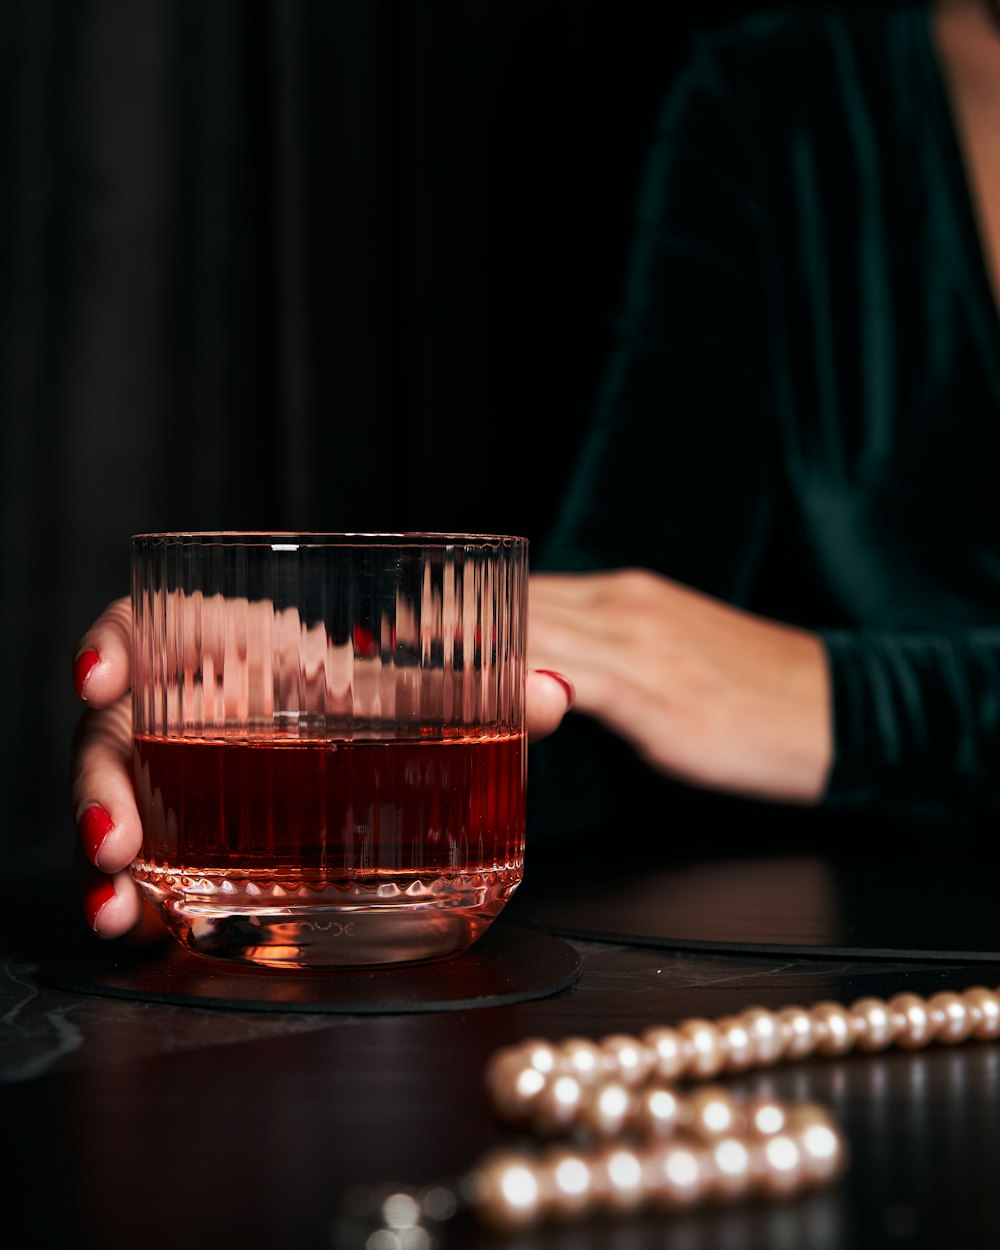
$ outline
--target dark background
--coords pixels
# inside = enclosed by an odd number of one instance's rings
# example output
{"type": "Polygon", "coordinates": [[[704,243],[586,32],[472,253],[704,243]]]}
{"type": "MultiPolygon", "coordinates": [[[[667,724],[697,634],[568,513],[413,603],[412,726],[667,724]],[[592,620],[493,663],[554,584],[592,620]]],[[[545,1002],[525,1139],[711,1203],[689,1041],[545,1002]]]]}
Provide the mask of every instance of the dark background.
{"type": "Polygon", "coordinates": [[[69,672],[77,638],[105,603],[128,589],[128,536],[140,530],[221,528],[493,530],[526,534],[538,551],[591,414],[611,340],[639,177],[660,101],[694,34],[760,6],[556,0],[0,0],[0,399],[2,471],[3,843],[21,851],[73,842],[66,787],[70,733],[78,712],[69,672]]]}

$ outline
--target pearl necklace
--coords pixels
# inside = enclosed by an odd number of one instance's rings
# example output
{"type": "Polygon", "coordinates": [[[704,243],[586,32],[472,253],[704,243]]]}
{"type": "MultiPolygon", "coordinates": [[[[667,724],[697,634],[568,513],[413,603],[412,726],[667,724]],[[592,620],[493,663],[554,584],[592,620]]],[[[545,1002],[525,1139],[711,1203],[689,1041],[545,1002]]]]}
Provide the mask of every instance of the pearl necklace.
{"type": "Polygon", "coordinates": [[[534,1038],[497,1051],[487,1063],[486,1084],[493,1109],[502,1121],[553,1143],[542,1149],[502,1149],[489,1153],[453,1185],[435,1184],[416,1191],[389,1187],[367,1193],[360,1208],[353,1194],[345,1219],[359,1246],[387,1245],[433,1250],[435,1228],[464,1206],[485,1226],[504,1235],[545,1223],[575,1223],[594,1216],[623,1216],[645,1209],[667,1213],[756,1196],[784,1200],[839,1178],[846,1167],[847,1149],[841,1130],[825,1108],[811,1103],[790,1106],[771,1098],[736,1099],[721,1083],[679,1087],[677,1082],[700,1082],[818,1055],[835,1059],[855,1050],[872,1054],[894,1045],[907,1050],[1000,1038],[1000,990],[976,986],[959,993],[940,992],[927,999],[905,992],[886,1000],[865,996],[846,1007],[831,1001],[773,1011],[757,1006],[713,1021],[694,1017],[672,1027],[651,1028],[637,1037],[615,1032],[596,1042],[577,1036],[554,1042],[534,1038]]]}

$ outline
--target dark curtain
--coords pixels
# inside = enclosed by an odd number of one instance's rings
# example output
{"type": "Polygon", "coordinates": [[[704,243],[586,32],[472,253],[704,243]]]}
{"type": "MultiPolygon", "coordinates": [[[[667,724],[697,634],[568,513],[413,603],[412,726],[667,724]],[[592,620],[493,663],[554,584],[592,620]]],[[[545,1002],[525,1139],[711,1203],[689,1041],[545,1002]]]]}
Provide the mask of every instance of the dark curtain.
{"type": "MultiPolygon", "coordinates": [[[[665,4],[502,0],[1,0],[0,15],[0,410],[2,421],[3,834],[19,853],[72,843],[66,784],[70,733],[79,711],[68,676],[76,639],[106,601],[128,590],[128,535],[143,530],[220,528],[500,530],[543,540],[588,420],[612,333],[636,187],[659,101],[691,34],[691,17],[665,4]]],[[[698,11],[700,25],[733,16],[739,5],[698,11]]]]}

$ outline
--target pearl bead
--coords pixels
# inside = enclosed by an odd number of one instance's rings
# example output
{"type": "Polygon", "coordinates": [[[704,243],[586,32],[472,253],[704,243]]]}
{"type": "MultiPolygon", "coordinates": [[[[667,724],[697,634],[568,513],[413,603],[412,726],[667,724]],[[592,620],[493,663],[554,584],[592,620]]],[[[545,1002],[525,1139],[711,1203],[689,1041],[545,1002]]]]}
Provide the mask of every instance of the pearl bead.
{"type": "Polygon", "coordinates": [[[538,1132],[550,1134],[562,1132],[575,1123],[584,1100],[584,1086],[578,1078],[568,1073],[561,1073],[549,1080],[535,1101],[532,1111],[532,1123],[538,1132]]]}
{"type": "Polygon", "coordinates": [[[494,1109],[500,1118],[511,1123],[520,1123],[529,1118],[533,1107],[546,1084],[546,1076],[526,1063],[520,1051],[509,1050],[492,1057],[487,1072],[487,1087],[494,1109]]]}
{"type": "Polygon", "coordinates": [[[677,1030],[667,1027],[646,1030],[641,1037],[641,1041],[651,1050],[653,1057],[653,1071],[659,1077],[665,1080],[672,1080],[684,1074],[687,1070],[690,1058],[690,1047],[686,1040],[677,1030]]]}
{"type": "Polygon", "coordinates": [[[742,1131],[745,1125],[745,1116],[728,1089],[718,1086],[705,1086],[692,1092],[686,1100],[686,1108],[682,1108],[680,1113],[686,1128],[704,1140],[730,1135],[742,1131]]]}
{"type": "Polygon", "coordinates": [[[518,1047],[505,1047],[493,1053],[487,1063],[485,1071],[486,1088],[491,1089],[498,1083],[502,1083],[508,1079],[511,1072],[520,1069],[525,1066],[518,1047]]]}
{"type": "Polygon", "coordinates": [[[862,997],[855,1001],[849,1009],[853,1024],[858,1049],[869,1053],[883,1050],[892,1045],[896,1035],[897,1027],[895,1015],[883,1000],[873,997],[862,997]]]}
{"type": "Polygon", "coordinates": [[[644,1159],[645,1186],[649,1200],[658,1207],[673,1210],[689,1207],[698,1202],[707,1192],[713,1174],[708,1154],[703,1146],[684,1142],[669,1142],[648,1152],[644,1159]]]}
{"type": "Polygon", "coordinates": [[[800,1146],[804,1179],[812,1183],[823,1183],[838,1177],[844,1169],[847,1154],[842,1135],[824,1107],[806,1103],[793,1108],[789,1114],[789,1131],[800,1146]]]}
{"type": "Polygon", "coordinates": [[[725,1072],[742,1072],[754,1066],[756,1059],[756,1049],[749,1030],[740,1018],[732,1016],[720,1018],[716,1023],[725,1055],[725,1072]]]}
{"type": "Polygon", "coordinates": [[[817,1052],[827,1057],[838,1057],[847,1053],[853,1046],[855,1037],[854,1026],[851,1016],[845,1008],[839,1004],[831,1001],[825,1001],[814,1005],[811,1010],[817,1033],[817,1052]]]}
{"type": "Polygon", "coordinates": [[[550,1042],[544,1039],[536,1039],[532,1038],[522,1043],[515,1048],[515,1052],[521,1056],[526,1066],[530,1066],[542,1073],[547,1075],[555,1071],[558,1059],[558,1053],[556,1047],[550,1042]]]}
{"type": "Polygon", "coordinates": [[[936,1037],[937,1042],[944,1044],[959,1044],[969,1037],[976,1022],[974,1018],[971,1004],[960,995],[950,992],[940,992],[929,998],[927,1004],[928,1010],[932,1016],[940,1014],[940,1023],[936,1037]]]}
{"type": "Polygon", "coordinates": [[[594,1201],[594,1186],[592,1162],[584,1153],[567,1148],[559,1148],[546,1155],[539,1173],[539,1179],[545,1208],[556,1220],[565,1221],[576,1219],[587,1213],[594,1201]]]}
{"type": "Polygon", "coordinates": [[[679,1029],[682,1038],[688,1043],[690,1058],[687,1073],[701,1077],[711,1077],[716,1075],[722,1070],[726,1058],[720,1033],[717,1027],[709,1020],[694,1018],[683,1022],[679,1029]]]}
{"type": "Polygon", "coordinates": [[[727,1136],[719,1139],[709,1148],[709,1160],[711,1169],[710,1184],[712,1196],[728,1200],[743,1197],[757,1181],[753,1156],[747,1144],[739,1137],[727,1136]]]}
{"type": "Polygon", "coordinates": [[[787,1125],[788,1115],[784,1105],[772,1098],[762,1096],[750,1100],[745,1108],[747,1130],[756,1136],[763,1137],[772,1136],[784,1131],[787,1125]]]}
{"type": "Polygon", "coordinates": [[[887,1005],[895,1017],[896,1031],[895,1043],[899,1048],[911,1050],[923,1048],[934,1040],[938,1026],[928,1009],[927,1001],[915,994],[903,992],[889,999],[887,1005]]]}
{"type": "Polygon", "coordinates": [[[637,1131],[645,1137],[661,1138],[673,1135],[680,1121],[681,1109],[682,1104],[674,1092],[668,1088],[652,1087],[640,1092],[636,1101],[633,1114],[633,1122],[637,1131]]]}
{"type": "Polygon", "coordinates": [[[783,1058],[790,1060],[799,1060],[809,1057],[815,1050],[819,1040],[814,1020],[810,1012],[801,1006],[794,1005],[785,1008],[778,1012],[778,1021],[785,1040],[783,1058]]]}
{"type": "Polygon", "coordinates": [[[613,1034],[601,1040],[600,1048],[604,1055],[607,1070],[628,1085],[639,1085],[646,1079],[654,1065],[655,1057],[650,1047],[642,1043],[639,1039],[623,1034],[613,1034]]]}
{"type": "Polygon", "coordinates": [[[622,1082],[612,1080],[590,1088],[579,1115],[579,1124],[599,1138],[609,1138],[621,1133],[633,1116],[636,1100],[630,1088],[622,1082]]]}
{"type": "Polygon", "coordinates": [[[767,1066],[776,1062],[782,1055],[785,1045],[784,1030],[780,1027],[777,1014],[760,1007],[752,1007],[740,1013],[738,1018],[749,1033],[755,1053],[755,1063],[760,1066],[767,1066]]]}
{"type": "Polygon", "coordinates": [[[604,1208],[619,1213],[634,1210],[647,1199],[647,1186],[644,1160],[637,1151],[625,1146],[616,1146],[602,1149],[595,1158],[592,1169],[595,1197],[604,1208]]]}
{"type": "Polygon", "coordinates": [[[538,1164],[530,1156],[511,1152],[499,1152],[482,1161],[473,1174],[469,1188],[472,1202],[482,1220],[496,1231],[507,1232],[525,1228],[535,1222],[544,1211],[538,1164]]]}
{"type": "Polygon", "coordinates": [[[780,1197],[789,1195],[800,1187],[805,1177],[802,1148],[790,1133],[780,1133],[765,1139],[760,1146],[761,1167],[760,1184],[761,1189],[767,1196],[780,1197]]]}
{"type": "Polygon", "coordinates": [[[598,1045],[589,1039],[578,1037],[571,1037],[563,1041],[557,1048],[557,1068],[559,1072],[570,1074],[586,1084],[593,1083],[605,1074],[606,1068],[605,1056],[598,1045]]]}
{"type": "Polygon", "coordinates": [[[977,1040],[993,1040],[1000,1037],[1000,994],[984,987],[976,986],[964,991],[963,996],[978,1014],[971,1036],[977,1040]]]}
{"type": "Polygon", "coordinates": [[[727,1201],[757,1190],[776,1199],[841,1175],[848,1149],[838,1125],[824,1108],[809,1103],[790,1108],[765,1095],[740,1104],[724,1086],[703,1085],[683,1095],[654,1082],[735,1072],[818,1053],[833,1058],[853,1049],[877,1053],[893,1044],[912,1051],[937,1039],[945,1044],[1000,1038],[1000,987],[975,986],[958,993],[943,990],[926,999],[906,992],[885,1001],[865,995],[846,1007],[831,1001],[773,1012],[757,1006],[718,1020],[688,1018],[675,1028],[649,1029],[638,1038],[622,1033],[607,1034],[599,1043],[573,1036],[557,1044],[538,1038],[497,1051],[488,1062],[485,1082],[499,1116],[549,1134],[580,1127],[606,1143],[593,1154],[562,1146],[538,1160],[527,1154],[501,1151],[484,1159],[463,1183],[470,1203],[490,1228],[506,1233],[518,1231],[549,1217],[563,1221],[580,1219],[600,1208],[615,1214],[628,1213],[649,1202],[671,1211],[686,1208],[708,1195],[727,1201]],[[622,1139],[624,1133],[638,1134],[649,1144],[639,1149],[622,1139]]]}

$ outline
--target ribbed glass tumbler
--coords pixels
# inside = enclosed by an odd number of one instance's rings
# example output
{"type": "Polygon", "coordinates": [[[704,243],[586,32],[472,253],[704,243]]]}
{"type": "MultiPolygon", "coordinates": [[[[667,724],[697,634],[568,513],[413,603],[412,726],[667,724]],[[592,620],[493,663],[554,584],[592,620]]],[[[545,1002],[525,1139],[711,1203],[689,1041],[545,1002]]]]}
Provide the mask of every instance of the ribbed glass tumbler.
{"type": "Polygon", "coordinates": [[[132,539],[134,781],[144,830],[143,850],[133,865],[133,876],[182,944],[200,955],[283,969],[389,964],[437,959],[469,947],[494,920],[522,879],[526,761],[524,731],[527,541],[517,537],[433,534],[375,535],[217,532],[139,535],[132,539]]]}

